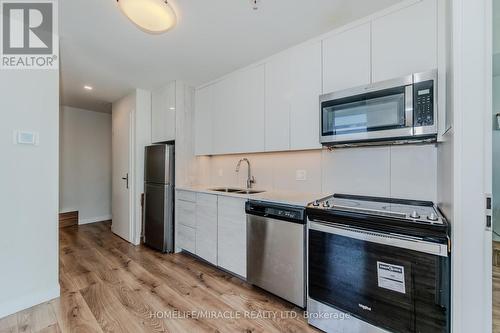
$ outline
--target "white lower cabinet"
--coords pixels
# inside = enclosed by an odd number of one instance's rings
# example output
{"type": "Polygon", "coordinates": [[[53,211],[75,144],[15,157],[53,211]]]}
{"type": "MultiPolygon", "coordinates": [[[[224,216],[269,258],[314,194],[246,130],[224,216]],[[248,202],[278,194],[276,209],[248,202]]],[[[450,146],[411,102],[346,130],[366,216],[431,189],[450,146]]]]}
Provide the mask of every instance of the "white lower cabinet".
{"type": "Polygon", "coordinates": [[[203,193],[181,190],[176,190],[176,251],[184,250],[194,254],[207,261],[239,276],[246,278],[246,215],[245,208],[246,198],[231,197],[220,195],[203,193]]]}
{"type": "Polygon", "coordinates": [[[185,250],[194,254],[196,248],[195,244],[196,238],[196,196],[194,192],[176,190],[175,211],[175,245],[176,251],[185,250]]]}
{"type": "Polygon", "coordinates": [[[217,195],[197,193],[196,200],[196,249],[195,251],[196,255],[217,266],[217,235],[218,231],[217,226],[218,221],[217,206],[218,199],[217,195]]]}
{"type": "Polygon", "coordinates": [[[246,199],[230,197],[219,196],[218,201],[218,266],[226,270],[246,278],[246,218],[245,207],[246,199]]]}
{"type": "Polygon", "coordinates": [[[188,227],[195,228],[196,226],[196,205],[195,201],[191,202],[181,200],[177,200],[176,210],[177,212],[177,219],[178,223],[188,227]]]}
{"type": "Polygon", "coordinates": [[[177,229],[177,237],[176,244],[177,248],[179,248],[187,251],[193,253],[195,253],[196,243],[196,229],[180,224],[178,224],[177,229]]]}

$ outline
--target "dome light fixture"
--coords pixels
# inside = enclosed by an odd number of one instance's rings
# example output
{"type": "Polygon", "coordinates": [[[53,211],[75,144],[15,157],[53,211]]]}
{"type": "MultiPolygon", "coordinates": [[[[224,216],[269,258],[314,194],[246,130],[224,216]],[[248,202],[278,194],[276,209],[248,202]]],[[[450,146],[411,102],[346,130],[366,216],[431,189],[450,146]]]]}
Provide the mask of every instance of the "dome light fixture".
{"type": "Polygon", "coordinates": [[[122,12],[136,25],[142,30],[148,33],[155,34],[163,33],[173,28],[177,22],[177,18],[173,9],[166,0],[116,0],[122,12]]]}

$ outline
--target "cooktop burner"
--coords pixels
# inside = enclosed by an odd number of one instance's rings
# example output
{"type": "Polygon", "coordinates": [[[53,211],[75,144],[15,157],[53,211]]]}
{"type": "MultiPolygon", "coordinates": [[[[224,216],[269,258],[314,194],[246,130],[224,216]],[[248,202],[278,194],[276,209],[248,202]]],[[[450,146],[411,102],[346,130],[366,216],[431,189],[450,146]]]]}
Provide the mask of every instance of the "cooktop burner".
{"type": "Polygon", "coordinates": [[[344,211],[363,214],[397,218],[405,220],[431,224],[441,224],[445,223],[441,215],[432,202],[372,197],[336,194],[316,201],[308,205],[309,207],[324,210],[344,211]]]}

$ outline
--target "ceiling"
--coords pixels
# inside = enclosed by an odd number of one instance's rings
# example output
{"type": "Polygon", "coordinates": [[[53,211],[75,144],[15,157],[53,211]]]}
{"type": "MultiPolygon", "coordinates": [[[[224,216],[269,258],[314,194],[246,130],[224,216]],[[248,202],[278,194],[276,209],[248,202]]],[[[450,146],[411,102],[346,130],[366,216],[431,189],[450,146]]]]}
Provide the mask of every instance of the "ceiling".
{"type": "Polygon", "coordinates": [[[122,14],[115,0],[65,0],[59,2],[60,20],[61,87],[63,104],[105,112],[110,112],[110,103],[129,93],[135,88],[151,89],[177,79],[185,81],[194,86],[207,82],[298,43],[354,20],[396,3],[401,0],[261,0],[260,8],[254,12],[248,0],[169,0],[178,15],[178,25],[172,30],[162,35],[150,35],[140,30],[122,14]],[[83,90],[84,85],[93,86],[93,91],[83,90]]]}

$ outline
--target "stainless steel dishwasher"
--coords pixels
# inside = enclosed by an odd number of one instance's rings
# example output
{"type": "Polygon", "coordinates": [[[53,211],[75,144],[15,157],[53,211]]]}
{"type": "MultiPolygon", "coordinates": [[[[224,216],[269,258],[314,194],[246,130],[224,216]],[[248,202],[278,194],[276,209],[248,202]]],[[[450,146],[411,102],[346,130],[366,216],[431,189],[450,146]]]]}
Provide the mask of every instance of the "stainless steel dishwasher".
{"type": "Polygon", "coordinates": [[[247,221],[247,281],[282,298],[303,308],[305,307],[305,258],[306,254],[305,237],[306,229],[305,208],[267,202],[249,200],[246,205],[247,221]]]}

